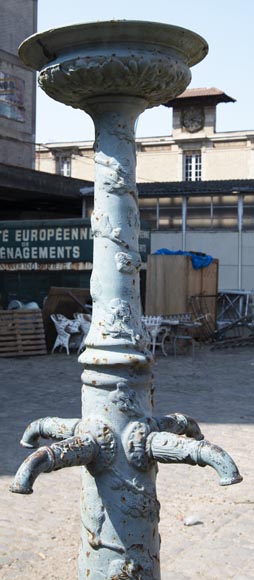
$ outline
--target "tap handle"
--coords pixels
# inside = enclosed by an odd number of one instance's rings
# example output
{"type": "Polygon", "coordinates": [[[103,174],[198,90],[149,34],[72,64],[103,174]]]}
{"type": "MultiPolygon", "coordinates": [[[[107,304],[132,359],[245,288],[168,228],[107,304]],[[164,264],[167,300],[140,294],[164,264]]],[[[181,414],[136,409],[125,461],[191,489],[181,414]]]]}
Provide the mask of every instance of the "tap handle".
{"type": "Polygon", "coordinates": [[[198,424],[195,419],[187,415],[182,414],[178,413],[171,414],[159,417],[155,417],[156,422],[160,431],[165,431],[173,433],[180,435],[185,435],[188,437],[193,438],[197,440],[205,439],[198,424]]]}

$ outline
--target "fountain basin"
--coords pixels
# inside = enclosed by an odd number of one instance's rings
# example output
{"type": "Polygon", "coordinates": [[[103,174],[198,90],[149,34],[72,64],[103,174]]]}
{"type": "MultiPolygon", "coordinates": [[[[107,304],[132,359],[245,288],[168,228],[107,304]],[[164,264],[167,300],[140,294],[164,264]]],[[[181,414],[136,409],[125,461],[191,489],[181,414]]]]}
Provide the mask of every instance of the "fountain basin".
{"type": "Polygon", "coordinates": [[[23,62],[29,67],[40,71],[39,84],[50,97],[73,107],[85,110],[87,99],[100,96],[120,95],[138,97],[145,99],[148,107],[156,106],[173,98],[185,90],[191,79],[190,67],[201,61],[208,53],[208,46],[205,40],[197,34],[183,28],[165,24],[141,21],[121,21],[117,21],[87,23],[54,29],[34,35],[25,40],[20,47],[19,54],[23,62]]]}

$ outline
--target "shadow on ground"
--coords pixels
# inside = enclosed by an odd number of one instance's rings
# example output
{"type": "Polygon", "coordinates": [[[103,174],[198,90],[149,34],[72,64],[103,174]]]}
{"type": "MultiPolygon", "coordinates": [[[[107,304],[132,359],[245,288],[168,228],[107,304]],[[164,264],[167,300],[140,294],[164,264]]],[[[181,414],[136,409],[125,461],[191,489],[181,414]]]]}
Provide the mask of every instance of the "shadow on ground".
{"type": "MultiPolygon", "coordinates": [[[[249,347],[219,351],[212,351],[207,346],[196,349],[194,362],[189,355],[166,358],[158,355],[154,369],[155,381],[155,414],[165,414],[173,412],[181,412],[192,416],[201,423],[238,424],[253,423],[254,393],[253,379],[254,367],[254,349],[249,347]]],[[[25,428],[30,422],[40,417],[52,416],[67,417],[81,417],[81,378],[82,366],[78,363],[76,354],[68,356],[64,353],[38,357],[0,359],[1,379],[1,406],[0,417],[1,457],[0,475],[13,475],[28,453],[20,447],[19,442],[25,428]]]]}

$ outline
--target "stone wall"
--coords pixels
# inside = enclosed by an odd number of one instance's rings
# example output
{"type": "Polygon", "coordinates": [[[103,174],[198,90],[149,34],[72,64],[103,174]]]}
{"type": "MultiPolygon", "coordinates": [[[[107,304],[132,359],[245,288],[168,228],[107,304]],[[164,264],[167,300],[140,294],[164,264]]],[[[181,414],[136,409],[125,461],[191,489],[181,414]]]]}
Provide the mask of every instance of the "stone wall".
{"type": "Polygon", "coordinates": [[[36,32],[37,24],[37,0],[7,0],[1,8],[0,31],[0,82],[1,86],[0,97],[0,162],[2,163],[30,168],[34,168],[35,132],[35,108],[36,86],[36,75],[22,64],[18,56],[18,46],[28,36],[36,32]]]}

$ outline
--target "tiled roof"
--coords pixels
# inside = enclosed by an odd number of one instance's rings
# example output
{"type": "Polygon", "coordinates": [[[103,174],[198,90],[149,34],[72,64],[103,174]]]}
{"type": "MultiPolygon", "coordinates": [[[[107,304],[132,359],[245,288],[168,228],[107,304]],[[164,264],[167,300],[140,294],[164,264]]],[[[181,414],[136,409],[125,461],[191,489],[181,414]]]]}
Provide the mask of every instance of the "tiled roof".
{"type": "Polygon", "coordinates": [[[235,193],[245,193],[254,194],[254,179],[241,179],[239,180],[225,180],[203,181],[192,181],[188,182],[184,181],[174,182],[170,182],[138,183],[137,186],[140,197],[164,197],[181,196],[218,195],[231,195],[235,193]]]}
{"type": "MultiPolygon", "coordinates": [[[[191,181],[165,182],[149,182],[137,183],[137,187],[140,198],[167,197],[181,196],[220,195],[231,195],[235,193],[245,193],[254,194],[254,179],[233,179],[231,180],[191,181]]],[[[84,197],[88,198],[92,197],[91,188],[87,188],[87,191],[84,190],[84,197]]]]}
{"type": "Polygon", "coordinates": [[[214,87],[209,88],[193,88],[185,90],[184,92],[174,99],[164,104],[164,106],[170,107],[180,105],[182,101],[185,105],[187,100],[195,99],[196,100],[205,99],[217,104],[221,102],[235,102],[235,100],[222,91],[214,87]]]}

